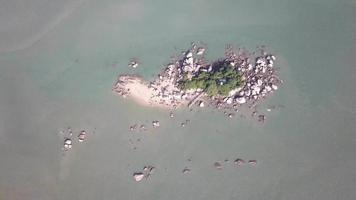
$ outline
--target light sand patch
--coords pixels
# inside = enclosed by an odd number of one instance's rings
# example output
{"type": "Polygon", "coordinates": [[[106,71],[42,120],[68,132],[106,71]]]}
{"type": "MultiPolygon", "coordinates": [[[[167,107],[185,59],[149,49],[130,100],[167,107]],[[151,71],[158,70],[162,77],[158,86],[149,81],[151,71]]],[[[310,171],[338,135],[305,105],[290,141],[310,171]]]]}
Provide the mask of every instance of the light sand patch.
{"type": "MultiPolygon", "coordinates": [[[[143,81],[140,77],[136,76],[131,76],[125,75],[127,76],[120,76],[113,90],[124,97],[128,97],[132,99],[138,103],[145,106],[149,106],[162,108],[167,109],[172,108],[172,106],[173,105],[164,103],[162,99],[156,96],[157,91],[150,87],[148,83],[143,81]]],[[[180,101],[179,104],[180,104],[186,101],[180,101]]]]}

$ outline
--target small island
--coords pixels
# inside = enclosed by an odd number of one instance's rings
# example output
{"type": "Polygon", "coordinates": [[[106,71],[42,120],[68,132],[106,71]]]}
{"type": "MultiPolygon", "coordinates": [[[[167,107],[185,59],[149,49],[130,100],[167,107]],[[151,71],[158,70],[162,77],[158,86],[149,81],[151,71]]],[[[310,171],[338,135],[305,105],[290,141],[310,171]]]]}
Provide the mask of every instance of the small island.
{"type": "Polygon", "coordinates": [[[185,51],[181,55],[172,60],[154,80],[150,82],[145,81],[140,77],[136,75],[120,75],[114,86],[113,90],[124,97],[130,97],[134,100],[143,105],[151,106],[170,109],[175,109],[181,106],[186,106],[190,107],[195,105],[202,107],[209,105],[217,108],[230,109],[235,109],[244,104],[249,104],[250,107],[266,97],[276,91],[282,82],[276,74],[277,70],[274,66],[276,56],[266,52],[263,48],[258,49],[257,52],[250,53],[246,50],[236,49],[231,45],[227,45],[224,58],[209,62],[205,58],[206,47],[197,45],[192,42],[192,47],[185,51]]]}

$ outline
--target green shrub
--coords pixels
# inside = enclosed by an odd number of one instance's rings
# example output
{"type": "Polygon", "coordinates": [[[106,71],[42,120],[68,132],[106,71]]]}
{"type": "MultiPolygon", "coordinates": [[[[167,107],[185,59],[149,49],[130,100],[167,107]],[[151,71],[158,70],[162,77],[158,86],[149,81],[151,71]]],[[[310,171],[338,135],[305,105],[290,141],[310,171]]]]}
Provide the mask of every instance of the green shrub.
{"type": "Polygon", "coordinates": [[[215,66],[213,71],[209,72],[200,72],[194,76],[189,80],[187,74],[185,74],[179,84],[179,87],[184,90],[193,89],[202,89],[210,96],[214,96],[218,95],[227,96],[230,91],[238,87],[242,84],[241,76],[237,70],[232,66],[224,63],[219,66],[215,66]],[[219,84],[222,82],[224,84],[219,84]]]}

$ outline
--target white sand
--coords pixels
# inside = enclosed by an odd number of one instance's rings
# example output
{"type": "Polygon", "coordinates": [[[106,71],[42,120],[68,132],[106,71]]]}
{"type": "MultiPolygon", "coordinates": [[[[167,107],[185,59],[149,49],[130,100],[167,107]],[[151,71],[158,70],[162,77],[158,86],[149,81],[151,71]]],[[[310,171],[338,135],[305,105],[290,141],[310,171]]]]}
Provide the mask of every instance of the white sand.
{"type": "MultiPolygon", "coordinates": [[[[161,98],[156,96],[157,91],[154,91],[154,89],[149,87],[149,84],[144,81],[139,77],[135,76],[121,76],[116,84],[114,88],[114,91],[120,94],[125,97],[129,97],[138,103],[145,106],[149,106],[161,108],[166,109],[172,109],[173,105],[165,103],[163,103],[161,98]]],[[[181,101],[180,104],[185,103],[185,101],[181,101]]]]}
{"type": "Polygon", "coordinates": [[[116,84],[116,86],[114,90],[118,93],[120,89],[124,89],[129,91],[128,92],[127,96],[132,97],[132,99],[139,103],[143,105],[154,105],[152,104],[151,103],[151,98],[153,94],[153,90],[149,88],[147,84],[143,82],[140,78],[136,77],[130,77],[132,78],[127,77],[131,80],[130,81],[126,81],[125,84],[119,84],[121,83],[116,84]]]}

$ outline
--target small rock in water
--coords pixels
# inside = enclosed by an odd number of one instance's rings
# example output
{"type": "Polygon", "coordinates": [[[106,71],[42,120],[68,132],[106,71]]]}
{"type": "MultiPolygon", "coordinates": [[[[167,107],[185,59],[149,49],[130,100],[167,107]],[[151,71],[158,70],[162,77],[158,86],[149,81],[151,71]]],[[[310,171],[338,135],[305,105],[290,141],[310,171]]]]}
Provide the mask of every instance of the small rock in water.
{"type": "Polygon", "coordinates": [[[156,168],[152,166],[149,166],[149,172],[150,174],[154,173],[154,172],[156,168]]]}
{"type": "Polygon", "coordinates": [[[233,116],[233,114],[231,113],[227,115],[229,116],[227,117],[232,118],[233,116]]]}
{"type": "Polygon", "coordinates": [[[72,145],[70,144],[72,144],[72,140],[68,138],[66,140],[65,138],[64,144],[72,145]]]}
{"type": "Polygon", "coordinates": [[[190,173],[191,170],[188,168],[184,168],[182,171],[183,174],[187,174],[190,173]]]}
{"type": "Polygon", "coordinates": [[[222,166],[220,162],[215,162],[214,165],[215,168],[221,170],[222,168],[222,166]]]}
{"type": "Polygon", "coordinates": [[[257,160],[249,160],[248,163],[253,166],[257,165],[257,160]]]}
{"type": "Polygon", "coordinates": [[[260,122],[264,122],[266,118],[266,116],[262,114],[258,116],[258,121],[260,122]]]}
{"type": "Polygon", "coordinates": [[[156,120],[152,122],[154,128],[161,126],[160,125],[159,121],[156,120]]]}
{"type": "Polygon", "coordinates": [[[78,135],[78,140],[79,142],[83,142],[85,140],[86,136],[86,131],[82,130],[84,131],[80,131],[82,132],[78,135]]]}
{"type": "Polygon", "coordinates": [[[235,165],[240,166],[246,163],[245,162],[243,159],[239,159],[239,158],[235,160],[234,163],[235,165]]]}
{"type": "Polygon", "coordinates": [[[137,127],[136,123],[135,125],[130,126],[129,129],[130,131],[134,131],[137,127]]]}
{"type": "Polygon", "coordinates": [[[171,119],[172,117],[173,119],[174,115],[171,111],[170,116],[171,119]]]}
{"type": "Polygon", "coordinates": [[[186,123],[181,123],[181,127],[185,127],[186,125],[186,123]]]}
{"type": "Polygon", "coordinates": [[[138,66],[138,62],[136,61],[131,61],[129,64],[129,66],[133,68],[137,68],[138,66]]]}
{"type": "Polygon", "coordinates": [[[203,101],[201,101],[200,100],[199,107],[204,107],[205,105],[203,101]]]}
{"type": "Polygon", "coordinates": [[[68,150],[72,148],[72,140],[68,138],[66,140],[65,138],[64,145],[64,150],[68,150]]]}
{"type": "Polygon", "coordinates": [[[133,174],[134,179],[136,182],[140,182],[144,177],[144,174],[141,172],[137,172],[133,174]]]}
{"type": "Polygon", "coordinates": [[[146,129],[145,125],[141,125],[140,128],[141,131],[147,130],[146,129]]]}

